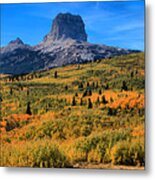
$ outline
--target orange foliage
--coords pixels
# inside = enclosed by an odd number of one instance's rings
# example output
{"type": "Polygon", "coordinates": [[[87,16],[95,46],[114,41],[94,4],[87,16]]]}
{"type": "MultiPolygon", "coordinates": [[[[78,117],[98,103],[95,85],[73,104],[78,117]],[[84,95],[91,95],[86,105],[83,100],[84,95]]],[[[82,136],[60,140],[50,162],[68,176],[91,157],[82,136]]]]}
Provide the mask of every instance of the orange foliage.
{"type": "Polygon", "coordinates": [[[117,93],[116,91],[114,95],[114,92],[110,94],[108,91],[108,93],[104,92],[105,98],[109,100],[111,98],[115,101],[113,102],[109,102],[106,106],[106,107],[115,108],[121,107],[123,109],[128,108],[132,108],[136,107],[140,108],[144,108],[144,96],[143,94],[139,95],[137,92],[133,92],[127,91],[129,92],[125,92],[117,93]]]}
{"type": "Polygon", "coordinates": [[[142,126],[138,126],[134,128],[132,132],[132,136],[135,137],[144,137],[144,127],[142,126]]]}
{"type": "Polygon", "coordinates": [[[9,117],[16,121],[20,122],[21,121],[25,121],[29,120],[31,116],[27,114],[13,114],[9,117]]]}
{"type": "Polygon", "coordinates": [[[1,127],[6,127],[6,123],[7,125],[6,121],[1,121],[0,124],[1,127]]]}

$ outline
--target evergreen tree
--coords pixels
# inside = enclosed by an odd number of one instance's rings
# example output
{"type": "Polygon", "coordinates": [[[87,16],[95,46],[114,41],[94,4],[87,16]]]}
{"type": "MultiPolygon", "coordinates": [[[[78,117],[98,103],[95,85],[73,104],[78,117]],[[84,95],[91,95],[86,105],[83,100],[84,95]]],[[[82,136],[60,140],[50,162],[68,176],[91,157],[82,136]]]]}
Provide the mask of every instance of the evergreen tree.
{"type": "Polygon", "coordinates": [[[87,87],[91,86],[90,85],[88,81],[87,83],[87,87]]]}
{"type": "Polygon", "coordinates": [[[134,76],[134,71],[131,71],[130,76],[132,79],[134,76]]]}
{"type": "Polygon", "coordinates": [[[20,88],[22,92],[23,90],[23,86],[21,84],[20,88]]]}
{"type": "Polygon", "coordinates": [[[92,96],[92,92],[90,88],[88,91],[88,96],[92,96]]]}
{"type": "Polygon", "coordinates": [[[112,97],[110,97],[110,101],[111,103],[114,102],[114,101],[112,97]]]}
{"type": "MultiPolygon", "coordinates": [[[[0,92],[0,103],[3,101],[2,94],[0,92]]],[[[1,105],[2,104],[0,104],[0,105],[1,105]]]]}
{"type": "Polygon", "coordinates": [[[76,91],[75,96],[78,97],[78,93],[76,91]]]}
{"type": "Polygon", "coordinates": [[[112,116],[117,114],[117,109],[114,109],[109,107],[108,110],[108,111],[107,115],[112,116]]]}
{"type": "Polygon", "coordinates": [[[76,106],[76,102],[75,97],[73,97],[72,102],[72,106],[76,106]]]}
{"type": "Polygon", "coordinates": [[[99,105],[100,103],[100,98],[98,97],[96,101],[96,104],[99,105]]]}
{"type": "Polygon", "coordinates": [[[30,102],[28,102],[27,105],[26,114],[32,115],[30,104],[30,102]]]}
{"type": "Polygon", "coordinates": [[[103,94],[102,98],[102,102],[103,104],[107,104],[108,102],[103,94]]]}
{"type": "Polygon", "coordinates": [[[93,105],[90,98],[88,100],[88,109],[94,108],[93,107],[93,105]]]}
{"type": "Polygon", "coordinates": [[[82,97],[88,96],[87,95],[87,90],[85,90],[82,97]]]}
{"type": "Polygon", "coordinates": [[[96,89],[98,89],[98,82],[96,82],[96,89]]]}
{"type": "Polygon", "coordinates": [[[103,94],[102,93],[102,90],[100,88],[99,90],[99,95],[103,94]]]}
{"type": "Polygon", "coordinates": [[[92,86],[94,89],[95,87],[95,83],[93,81],[92,86]]]}
{"type": "Polygon", "coordinates": [[[128,89],[126,82],[127,81],[123,81],[122,85],[121,90],[123,90],[127,91],[128,89]]]}
{"type": "Polygon", "coordinates": [[[11,87],[10,89],[10,95],[14,94],[13,93],[13,89],[11,87]]]}
{"type": "Polygon", "coordinates": [[[109,88],[109,84],[107,83],[105,87],[106,90],[110,89],[109,88]]]}
{"type": "Polygon", "coordinates": [[[29,89],[27,89],[27,96],[29,96],[29,89]]]}
{"type": "Polygon", "coordinates": [[[84,105],[83,104],[83,99],[81,97],[80,102],[80,106],[84,105]]]}
{"type": "Polygon", "coordinates": [[[48,112],[48,105],[46,103],[45,111],[48,112]]]}
{"type": "Polygon", "coordinates": [[[68,86],[67,85],[64,87],[66,91],[68,90],[68,86]]]}
{"type": "Polygon", "coordinates": [[[81,92],[83,89],[83,83],[82,82],[78,85],[78,88],[81,92]]]}
{"type": "Polygon", "coordinates": [[[112,107],[111,109],[109,106],[107,115],[112,116],[113,114],[112,107]]]}
{"type": "Polygon", "coordinates": [[[57,78],[58,76],[58,74],[56,70],[54,73],[54,78],[57,78]]]}

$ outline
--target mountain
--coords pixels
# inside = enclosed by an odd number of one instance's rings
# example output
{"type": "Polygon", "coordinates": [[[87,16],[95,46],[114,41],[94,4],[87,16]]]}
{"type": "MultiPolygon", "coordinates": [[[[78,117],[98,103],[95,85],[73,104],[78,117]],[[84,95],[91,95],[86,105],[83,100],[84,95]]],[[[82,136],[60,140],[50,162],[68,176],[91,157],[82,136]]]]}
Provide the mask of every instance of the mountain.
{"type": "Polygon", "coordinates": [[[87,41],[87,35],[85,31],[85,26],[83,21],[81,17],[82,16],[76,15],[72,15],[69,13],[63,14],[61,13],[57,15],[53,22],[53,24],[51,30],[48,35],[45,36],[44,41],[44,42],[49,41],[55,41],[69,39],[67,38],[73,39],[79,41],[87,41]]]}
{"type": "Polygon", "coordinates": [[[104,45],[94,44],[87,42],[87,35],[85,29],[85,25],[80,15],[73,15],[69,13],[64,14],[60,13],[54,18],[50,32],[44,37],[42,42],[35,46],[31,46],[23,43],[23,42],[19,37],[15,40],[10,42],[6,47],[2,47],[0,57],[1,58],[0,65],[0,73],[11,74],[18,74],[27,73],[38,70],[49,69],[51,68],[69,64],[82,63],[95,60],[133,53],[140,51],[135,50],[131,50],[120,48],[112,47],[104,45]]]}
{"type": "Polygon", "coordinates": [[[34,48],[28,45],[24,44],[22,40],[19,38],[15,39],[17,40],[10,41],[10,42],[6,47],[2,47],[1,49],[0,60],[1,58],[0,65],[0,73],[11,74],[21,74],[30,72],[42,69],[45,67],[45,60],[50,58],[51,57],[46,54],[41,53],[40,51],[34,50],[34,48]]]}

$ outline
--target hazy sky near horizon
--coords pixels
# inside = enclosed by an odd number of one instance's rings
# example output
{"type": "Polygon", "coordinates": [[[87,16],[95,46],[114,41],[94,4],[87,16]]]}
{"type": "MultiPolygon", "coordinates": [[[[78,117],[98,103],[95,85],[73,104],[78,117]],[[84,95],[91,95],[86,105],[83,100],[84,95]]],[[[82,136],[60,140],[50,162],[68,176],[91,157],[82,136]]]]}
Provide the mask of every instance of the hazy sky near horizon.
{"type": "Polygon", "coordinates": [[[1,4],[1,46],[4,46],[8,44],[8,42],[18,37],[22,39],[25,44],[35,45],[42,41],[43,37],[50,31],[53,20],[58,13],[64,13],[69,12],[73,14],[77,14],[81,15],[84,21],[87,34],[88,34],[88,41],[94,43],[104,44],[112,46],[134,49],[144,50],[144,1],[137,0],[137,1],[99,2],[90,2],[50,3],[42,3],[20,4],[1,4]]]}

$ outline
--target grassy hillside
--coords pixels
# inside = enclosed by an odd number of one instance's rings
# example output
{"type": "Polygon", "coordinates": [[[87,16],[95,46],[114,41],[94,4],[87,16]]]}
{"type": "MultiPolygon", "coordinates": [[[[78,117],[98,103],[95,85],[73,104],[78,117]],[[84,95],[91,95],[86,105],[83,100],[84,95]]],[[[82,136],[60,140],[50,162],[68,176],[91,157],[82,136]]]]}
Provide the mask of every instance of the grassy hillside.
{"type": "Polygon", "coordinates": [[[144,53],[135,54],[107,59],[85,64],[75,65],[71,65],[40,72],[36,72],[29,74],[11,77],[12,76],[1,76],[1,119],[0,123],[1,139],[1,156],[0,158],[1,166],[61,167],[118,168],[124,166],[126,170],[132,165],[132,169],[143,168],[145,163],[144,156],[144,88],[145,83],[144,76],[144,53]]]}

